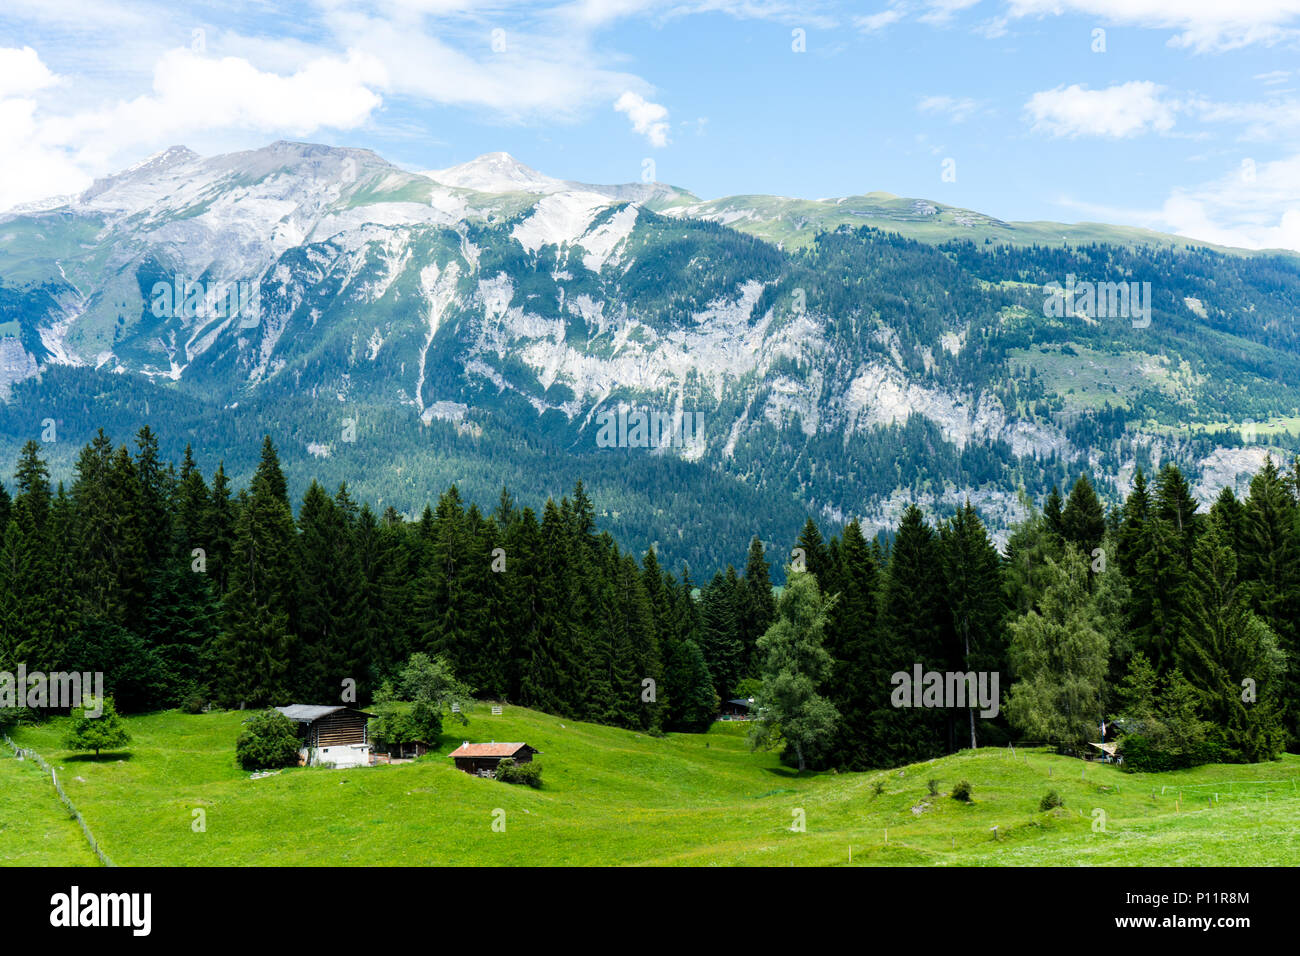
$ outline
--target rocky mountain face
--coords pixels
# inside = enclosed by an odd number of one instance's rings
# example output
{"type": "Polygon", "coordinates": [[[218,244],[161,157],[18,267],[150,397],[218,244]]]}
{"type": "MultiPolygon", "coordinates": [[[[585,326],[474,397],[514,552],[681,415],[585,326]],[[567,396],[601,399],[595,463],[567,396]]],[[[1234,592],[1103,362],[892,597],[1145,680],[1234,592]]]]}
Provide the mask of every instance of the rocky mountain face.
{"type": "Polygon", "coordinates": [[[784,533],[801,513],[890,527],[905,500],[918,500],[942,512],[969,496],[999,532],[1024,511],[1021,500],[1088,468],[1114,500],[1136,470],[1173,457],[1193,473],[1206,497],[1255,469],[1266,453],[1289,457],[1300,431],[1300,271],[1294,258],[1193,249],[1179,240],[1131,231],[1009,223],[937,204],[877,194],[816,202],[756,196],[707,201],[658,182],[600,186],[550,178],[498,152],[447,170],[408,173],[368,151],[279,142],[260,150],[206,158],[177,146],[81,193],[0,216],[0,425],[10,451],[49,413],[74,441],[105,422],[145,422],[211,456],[249,431],[272,430],[286,457],[341,476],[403,510],[419,509],[447,477],[484,493],[507,482],[522,498],[586,475],[636,545],[666,541],[691,561],[734,560],[733,541],[784,533]],[[718,499],[718,528],[689,528],[662,503],[667,479],[698,508],[718,499]],[[1117,308],[1130,283],[1151,283],[1147,326],[1117,308]],[[1097,284],[1095,298],[1049,307],[1066,280],[1097,284]],[[645,442],[637,416],[661,421],[679,441],[645,442]],[[344,421],[367,442],[362,476],[343,468],[355,449],[344,421]],[[621,415],[632,424],[600,442],[600,427],[621,415]]]}

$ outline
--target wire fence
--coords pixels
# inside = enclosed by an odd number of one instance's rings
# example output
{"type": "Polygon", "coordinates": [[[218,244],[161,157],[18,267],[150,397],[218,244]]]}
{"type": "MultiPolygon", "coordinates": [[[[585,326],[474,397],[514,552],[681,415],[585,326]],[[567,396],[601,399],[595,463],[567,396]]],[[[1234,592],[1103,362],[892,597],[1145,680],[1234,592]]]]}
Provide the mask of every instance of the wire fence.
{"type": "Polygon", "coordinates": [[[92,851],[104,866],[109,867],[116,866],[102,849],[85,820],[67,795],[58,779],[56,770],[36,751],[19,747],[5,734],[2,739],[13,751],[17,759],[29,759],[36,763],[43,771],[49,774],[57,795],[69,814],[78,824],[92,851]]]}

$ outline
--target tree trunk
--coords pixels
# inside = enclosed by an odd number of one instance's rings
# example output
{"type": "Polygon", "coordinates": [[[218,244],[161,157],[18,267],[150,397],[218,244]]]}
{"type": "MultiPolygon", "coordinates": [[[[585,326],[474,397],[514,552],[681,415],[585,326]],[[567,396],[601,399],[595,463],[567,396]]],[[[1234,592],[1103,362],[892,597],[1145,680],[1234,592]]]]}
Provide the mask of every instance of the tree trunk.
{"type": "MultiPolygon", "coordinates": [[[[972,702],[968,701],[968,711],[970,728],[971,748],[972,750],[977,748],[973,706],[971,706],[972,702]]],[[[963,628],[965,644],[966,667],[969,673],[969,659],[970,655],[969,644],[969,627],[968,622],[963,622],[963,628]]]]}

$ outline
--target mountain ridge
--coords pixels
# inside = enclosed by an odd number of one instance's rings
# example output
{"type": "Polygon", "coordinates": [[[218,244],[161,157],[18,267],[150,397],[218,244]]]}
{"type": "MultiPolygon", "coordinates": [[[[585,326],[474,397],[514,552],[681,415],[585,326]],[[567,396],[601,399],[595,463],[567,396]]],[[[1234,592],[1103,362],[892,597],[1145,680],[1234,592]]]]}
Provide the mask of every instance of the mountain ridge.
{"type": "Polygon", "coordinates": [[[42,406],[62,408],[68,432],[86,428],[103,405],[125,426],[175,406],[188,422],[210,409],[221,429],[279,428],[287,460],[315,474],[340,473],[350,453],[340,420],[370,421],[398,471],[376,471],[370,496],[417,512],[424,502],[416,475],[466,481],[485,504],[500,488],[494,474],[562,490],[581,474],[603,483],[617,528],[641,544],[677,536],[691,561],[714,551],[707,528],[689,541],[645,482],[671,472],[732,502],[718,519],[739,536],[745,513],[764,500],[775,535],[801,511],[888,528],[906,500],[943,512],[970,496],[999,534],[1024,512],[1025,502],[1086,465],[1113,501],[1139,468],[1180,459],[1205,497],[1255,471],[1265,453],[1289,457],[1300,432],[1300,389],[1286,380],[1300,353],[1300,274],[1292,257],[1226,254],[1182,241],[1154,244],[993,242],[991,233],[1019,228],[987,216],[963,226],[955,207],[875,193],[829,201],[703,201],[662,183],[597,187],[546,176],[501,153],[429,175],[401,169],[372,152],[282,141],[261,149],[205,158],[176,146],[95,185],[67,205],[0,216],[0,391],[6,399],[0,439],[17,446],[42,406]],[[1113,317],[1050,313],[1044,295],[1069,277],[1146,280],[1154,287],[1150,330],[1113,317]],[[623,408],[702,417],[703,430],[680,448],[600,449],[595,441],[597,415],[623,408]],[[256,291],[255,315],[223,309],[229,289],[256,291]],[[69,394],[108,396],[76,409],[52,392],[56,379],[69,394]],[[456,183],[512,186],[495,194],[456,183]],[[437,433],[441,459],[422,444],[437,433]]]}

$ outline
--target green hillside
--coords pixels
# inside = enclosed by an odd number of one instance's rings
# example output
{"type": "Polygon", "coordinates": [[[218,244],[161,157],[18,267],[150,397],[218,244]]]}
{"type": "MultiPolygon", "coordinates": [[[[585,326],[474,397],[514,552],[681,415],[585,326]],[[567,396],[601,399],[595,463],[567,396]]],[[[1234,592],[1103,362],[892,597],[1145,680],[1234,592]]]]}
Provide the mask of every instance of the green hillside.
{"type": "Polygon", "coordinates": [[[7,747],[0,747],[0,866],[74,866],[97,865],[97,861],[74,820],[70,818],[56,796],[49,779],[32,761],[18,761],[7,747]]]}
{"type": "MultiPolygon", "coordinates": [[[[770,753],[749,753],[741,724],[717,724],[709,734],[656,737],[552,717],[512,706],[496,718],[484,706],[473,709],[468,727],[450,724],[438,753],[411,764],[352,770],[296,769],[255,780],[234,765],[233,746],[244,713],[222,712],[192,716],[173,711],[127,719],[134,740],[128,752],[90,759],[61,750],[62,720],[19,729],[15,739],[63,768],[64,785],[111,858],[122,865],[847,865],[900,865],[1290,865],[1300,857],[1300,756],[1248,766],[1214,766],[1161,775],[1137,775],[1040,751],[982,749],[886,772],[795,776],[770,753]],[[526,741],[542,751],[544,789],[534,791],[456,772],[444,755],[464,740],[526,741]],[[973,803],[961,804],[946,794],[962,778],[973,784],[973,803]],[[1039,801],[1051,787],[1064,798],[1063,808],[1040,812],[1039,801]],[[193,831],[196,808],[206,811],[206,832],[193,831]],[[1096,808],[1106,812],[1105,832],[1092,829],[1096,808]],[[806,816],[806,833],[791,830],[798,809],[806,816]],[[505,812],[505,833],[491,828],[497,810],[505,812]],[[927,795],[933,778],[940,795],[927,795]]],[[[58,828],[34,807],[60,808],[40,777],[0,760],[0,863],[89,863],[68,841],[76,826],[58,828]],[[10,785],[24,775],[22,797],[10,785]]]]}
{"type": "Polygon", "coordinates": [[[812,200],[765,195],[738,195],[685,205],[679,204],[675,214],[711,219],[793,250],[810,246],[818,233],[844,227],[855,228],[866,225],[922,242],[940,243],[963,239],[981,243],[1060,247],[1102,243],[1120,246],[1176,249],[1191,245],[1233,255],[1288,254],[1285,250],[1258,251],[1229,247],[1138,227],[1089,222],[1020,221],[1008,222],[971,210],[950,206],[933,200],[901,197],[883,191],[865,194],[831,199],[812,200]]]}

